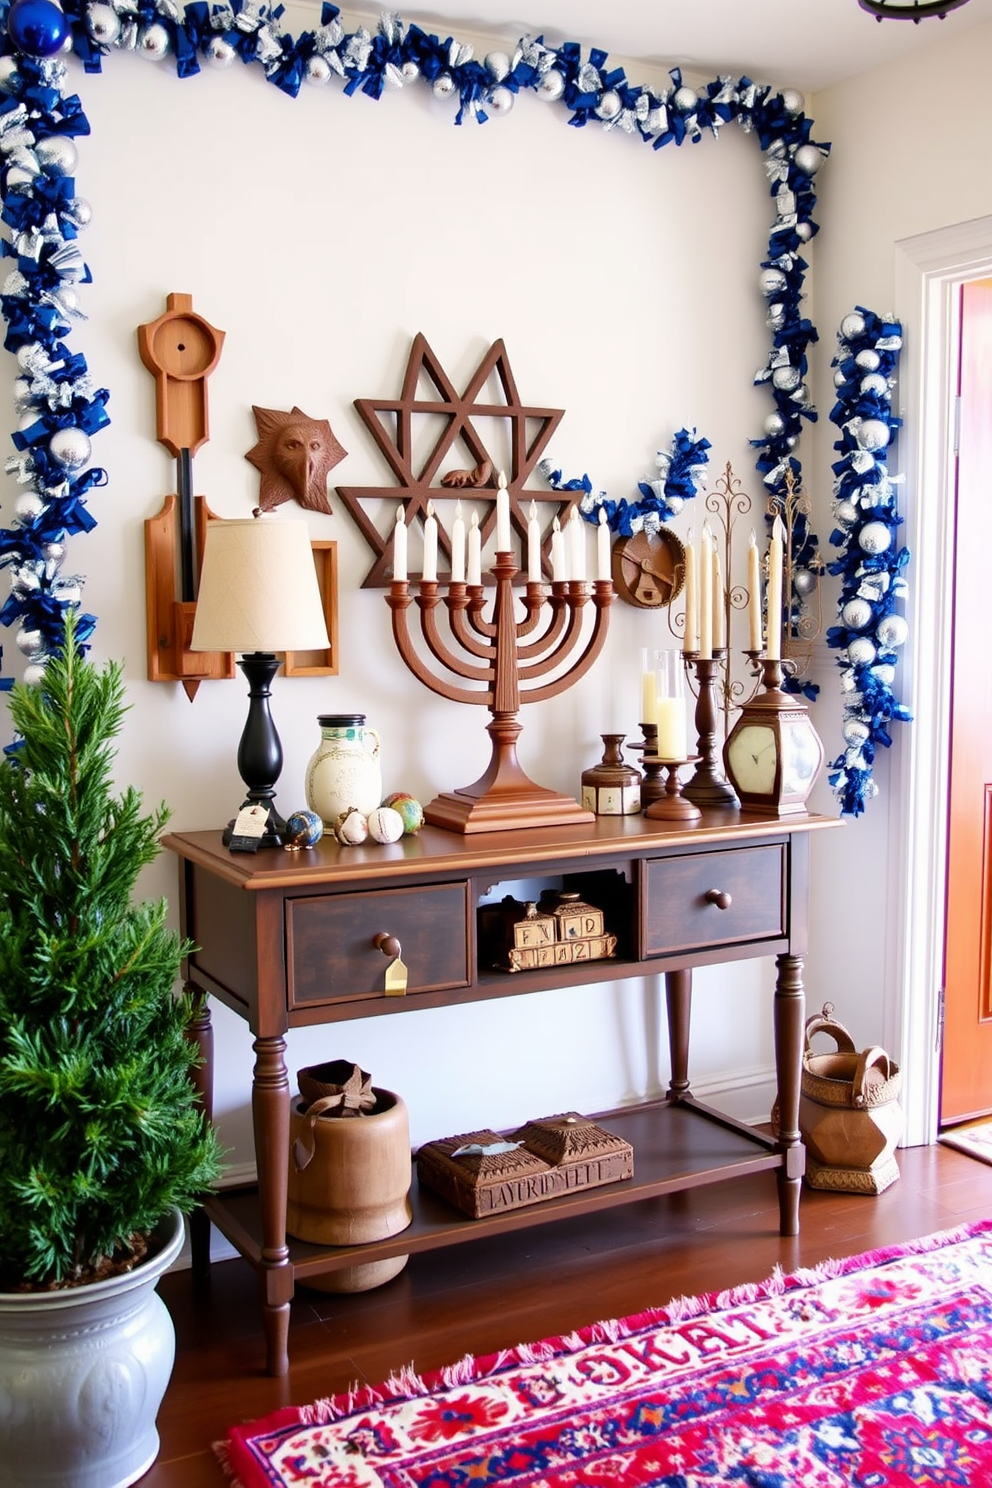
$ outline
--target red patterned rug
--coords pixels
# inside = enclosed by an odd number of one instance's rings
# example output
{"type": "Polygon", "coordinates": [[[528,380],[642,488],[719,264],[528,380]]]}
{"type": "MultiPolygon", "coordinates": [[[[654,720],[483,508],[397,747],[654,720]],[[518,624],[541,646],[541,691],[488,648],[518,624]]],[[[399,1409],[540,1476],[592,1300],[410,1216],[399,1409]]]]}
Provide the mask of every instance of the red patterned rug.
{"type": "Polygon", "coordinates": [[[231,1476],[246,1488],[472,1488],[497,1483],[529,1488],[913,1488],[988,1488],[992,1483],[992,1227],[992,1221],[899,1247],[851,1258],[725,1294],[683,1299],[668,1307],[486,1358],[469,1359],[429,1377],[401,1374],[377,1390],[365,1389],[234,1428],[218,1450],[231,1476]]]}

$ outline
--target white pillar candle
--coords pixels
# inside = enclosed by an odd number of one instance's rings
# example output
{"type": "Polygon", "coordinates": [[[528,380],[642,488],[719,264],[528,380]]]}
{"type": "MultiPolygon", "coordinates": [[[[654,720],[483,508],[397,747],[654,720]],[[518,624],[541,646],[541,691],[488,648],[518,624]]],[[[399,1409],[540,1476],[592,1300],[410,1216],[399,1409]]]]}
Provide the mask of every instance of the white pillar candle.
{"type": "Polygon", "coordinates": [[[540,583],[542,578],[541,563],[541,532],[537,514],[536,502],[532,500],[530,506],[527,536],[527,550],[528,582],[540,583]]]}
{"type": "Polygon", "coordinates": [[[767,595],[767,629],[766,656],[771,660],[781,660],[782,599],[784,527],[780,517],[776,516],[769,545],[769,561],[767,595]]]}
{"type": "Polygon", "coordinates": [[[713,573],[712,560],[712,546],[708,522],[703,525],[699,569],[699,638],[698,653],[701,658],[709,660],[712,656],[712,577],[713,573]]]}
{"type": "Polygon", "coordinates": [[[658,698],[657,673],[654,663],[654,652],[646,647],[641,649],[641,710],[639,722],[653,724],[656,720],[658,698]]]}
{"type": "Polygon", "coordinates": [[[565,581],[569,577],[564,535],[561,529],[559,519],[555,516],[552,527],[551,550],[552,578],[554,582],[565,581]]]}
{"type": "Polygon", "coordinates": [[[466,530],[462,510],[461,501],[457,500],[452,528],[451,551],[451,580],[457,582],[463,582],[465,578],[466,544],[466,530]]]}
{"type": "Polygon", "coordinates": [[[586,581],[586,549],[584,524],[577,507],[573,507],[568,525],[568,536],[570,577],[575,580],[586,581]]]}
{"type": "Polygon", "coordinates": [[[611,552],[610,531],[606,513],[604,508],[600,507],[598,519],[597,536],[597,578],[602,581],[611,579],[611,552]]]}
{"type": "Polygon", "coordinates": [[[509,498],[505,473],[501,471],[498,478],[496,536],[496,553],[510,553],[512,548],[509,498]]]}
{"type": "Polygon", "coordinates": [[[720,560],[715,538],[713,548],[713,643],[714,649],[724,649],[727,643],[725,597],[720,560]]]}
{"type": "Polygon", "coordinates": [[[760,653],[762,644],[760,563],[755,531],[751,530],[748,552],[748,587],[749,649],[760,653]]]}
{"type": "Polygon", "coordinates": [[[687,757],[687,718],[686,701],[684,697],[658,697],[656,704],[656,716],[657,734],[656,753],[660,759],[684,761],[687,757]]]}
{"type": "Polygon", "coordinates": [[[472,511],[468,533],[467,583],[471,586],[481,586],[481,537],[477,511],[472,511]]]}
{"type": "Polygon", "coordinates": [[[407,581],[407,532],[404,508],[401,503],[397,508],[393,538],[393,581],[407,581]]]}
{"type": "Polygon", "coordinates": [[[425,581],[437,581],[437,521],[434,511],[433,504],[429,502],[427,506],[427,514],[424,527],[422,578],[425,581]]]}
{"type": "Polygon", "coordinates": [[[694,653],[698,650],[699,634],[698,595],[696,561],[696,554],[691,533],[687,539],[685,547],[684,572],[685,622],[683,640],[683,650],[687,653],[694,653]]]}

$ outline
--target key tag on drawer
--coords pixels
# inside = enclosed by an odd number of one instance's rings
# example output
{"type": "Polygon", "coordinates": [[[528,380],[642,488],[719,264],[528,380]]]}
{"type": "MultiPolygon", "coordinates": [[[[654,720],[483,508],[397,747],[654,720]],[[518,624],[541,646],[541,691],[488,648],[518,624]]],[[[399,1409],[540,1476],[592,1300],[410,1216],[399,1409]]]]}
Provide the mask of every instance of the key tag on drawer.
{"type": "Polygon", "coordinates": [[[408,975],[408,968],[399,955],[387,966],[385,973],[385,995],[390,996],[403,996],[407,993],[408,975]]]}

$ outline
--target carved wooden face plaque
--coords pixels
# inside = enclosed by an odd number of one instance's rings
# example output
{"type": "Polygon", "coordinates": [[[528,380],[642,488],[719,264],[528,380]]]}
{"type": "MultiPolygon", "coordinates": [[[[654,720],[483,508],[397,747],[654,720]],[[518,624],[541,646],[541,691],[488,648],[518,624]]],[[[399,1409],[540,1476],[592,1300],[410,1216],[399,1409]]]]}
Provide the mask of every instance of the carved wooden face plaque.
{"type": "Polygon", "coordinates": [[[285,412],[253,406],[259,441],[245,456],[261,473],[259,505],[263,511],[271,510],[289,500],[296,500],[305,508],[330,514],[332,510],[327,493],[327,477],[331,469],[343,459],[347,453],[335,437],[328,422],[310,418],[297,407],[285,412]]]}

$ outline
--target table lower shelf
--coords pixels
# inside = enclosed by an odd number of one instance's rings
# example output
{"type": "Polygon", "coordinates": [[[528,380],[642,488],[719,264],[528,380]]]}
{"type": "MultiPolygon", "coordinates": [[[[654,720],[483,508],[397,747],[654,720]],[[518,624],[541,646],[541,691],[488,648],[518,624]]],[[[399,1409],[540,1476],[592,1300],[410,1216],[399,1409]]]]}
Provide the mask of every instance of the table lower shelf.
{"type": "MultiPolygon", "coordinates": [[[[393,1237],[361,1245],[337,1247],[315,1245],[288,1238],[289,1258],[295,1277],[302,1281],[343,1268],[474,1240],[491,1234],[520,1230],[577,1214],[590,1213],[751,1173],[783,1168],[784,1159],[771,1138],[690,1100],[673,1103],[659,1101],[596,1116],[596,1120],[633,1145],[635,1173],[631,1179],[562,1195],[528,1206],[473,1220],[418,1184],[414,1170],[411,1198],[414,1216],[410,1226],[393,1237]]],[[[257,1191],[253,1189],[214,1192],[205,1203],[206,1214],[236,1249],[255,1266],[261,1268],[262,1235],[257,1191]]]]}

